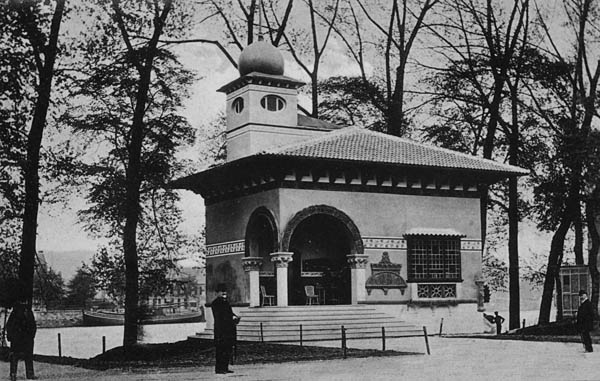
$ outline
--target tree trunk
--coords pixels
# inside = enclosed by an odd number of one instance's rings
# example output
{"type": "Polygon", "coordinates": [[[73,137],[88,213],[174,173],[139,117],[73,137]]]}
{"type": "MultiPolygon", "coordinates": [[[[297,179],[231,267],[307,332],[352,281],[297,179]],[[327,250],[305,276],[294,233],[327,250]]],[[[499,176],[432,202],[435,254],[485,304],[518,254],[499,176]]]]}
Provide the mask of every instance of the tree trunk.
{"type": "MultiPolygon", "coordinates": [[[[37,88],[37,99],[35,105],[33,118],[27,141],[27,158],[24,167],[25,199],[21,245],[21,258],[19,268],[19,277],[22,283],[24,297],[31,299],[33,295],[33,282],[36,253],[37,224],[39,205],[39,174],[40,152],[50,99],[54,69],[57,52],[59,30],[64,10],[64,0],[57,0],[47,44],[44,48],[44,62],[39,74],[39,84],[37,88]]],[[[37,20],[28,20],[28,21],[36,24],[37,20]]]]}
{"type": "MultiPolygon", "coordinates": [[[[126,287],[125,294],[125,320],[123,346],[135,345],[137,341],[139,288],[138,281],[138,261],[136,235],[140,207],[139,202],[141,178],[140,174],[141,166],[141,151],[144,134],[144,116],[148,95],[152,66],[145,66],[140,79],[136,99],[136,103],[131,130],[131,140],[128,149],[128,165],[126,173],[126,196],[124,209],[125,219],[125,226],[123,236],[123,246],[125,262],[126,287]]],[[[154,51],[148,50],[148,55],[153,55],[154,51]]]]}
{"type": "Polygon", "coordinates": [[[518,226],[519,220],[517,178],[512,176],[509,180],[509,208],[508,212],[509,234],[508,240],[509,262],[509,329],[515,329],[520,327],[520,312],[519,261],[518,238],[518,226]]]}
{"type": "Polygon", "coordinates": [[[312,108],[312,112],[311,116],[314,118],[318,118],[319,116],[318,103],[318,80],[317,71],[319,66],[315,65],[315,70],[313,70],[311,77],[311,88],[312,108]]]}
{"type": "Polygon", "coordinates": [[[404,81],[404,65],[399,65],[396,70],[396,78],[395,87],[392,96],[391,102],[390,102],[388,134],[396,136],[403,136],[405,128],[404,124],[403,103],[404,87],[403,89],[404,81]]]}
{"type": "MultiPolygon", "coordinates": [[[[557,305],[556,321],[562,321],[564,317],[563,301],[562,294],[562,283],[560,275],[559,270],[556,275],[556,280],[555,278],[556,286],[556,307],[557,305]]],[[[560,263],[562,262],[560,259],[559,264],[559,269],[560,271],[560,263]]]]}
{"type": "Polygon", "coordinates": [[[583,234],[583,225],[582,220],[581,209],[579,208],[575,211],[576,213],[573,224],[575,234],[574,251],[575,257],[575,261],[577,265],[584,265],[583,234]]]}
{"type": "MultiPolygon", "coordinates": [[[[499,117],[499,109],[502,98],[502,88],[504,87],[505,81],[499,82],[500,80],[496,77],[494,96],[489,108],[490,114],[490,118],[487,125],[487,129],[483,147],[483,157],[487,159],[491,159],[493,153],[495,138],[499,117]]],[[[489,186],[486,184],[480,184],[480,212],[481,234],[482,244],[485,245],[485,243],[487,232],[487,208],[489,201],[489,186]]]]}
{"type": "Polygon", "coordinates": [[[140,197],[141,173],[141,160],[142,146],[145,133],[144,119],[150,86],[154,60],[157,52],[157,43],[164,27],[164,23],[172,5],[172,1],[166,1],[161,16],[156,18],[154,33],[137,65],[140,76],[136,93],[135,108],[130,133],[130,140],[128,148],[128,165],[126,171],[126,190],[124,210],[125,224],[123,235],[123,245],[125,264],[125,315],[123,343],[124,348],[137,344],[139,308],[139,289],[138,280],[139,276],[137,246],[137,228],[140,209],[139,201],[140,197]]]}
{"type": "Polygon", "coordinates": [[[590,242],[588,256],[588,264],[591,276],[592,285],[591,286],[591,300],[596,320],[599,317],[598,310],[600,287],[600,273],[598,269],[598,255],[600,248],[600,235],[598,229],[597,209],[596,202],[589,199],[586,203],[586,218],[590,242]]]}
{"type": "Polygon", "coordinates": [[[550,323],[550,317],[551,307],[554,289],[554,283],[560,268],[560,261],[563,255],[565,237],[570,227],[572,220],[571,214],[566,210],[557,229],[552,238],[550,252],[548,257],[548,261],[542,296],[538,321],[540,325],[550,323]]]}
{"type": "MultiPolygon", "coordinates": [[[[247,45],[253,44],[254,39],[254,23],[256,8],[256,0],[252,0],[249,7],[248,11],[247,22],[247,45]]],[[[262,30],[259,30],[259,40],[262,34],[262,30]]],[[[259,19],[262,20],[261,16],[259,14],[259,19]]],[[[262,12],[262,8],[257,11],[262,12]]],[[[259,28],[263,27],[259,24],[259,28]]]]}
{"type": "MultiPolygon", "coordinates": [[[[518,204],[519,199],[518,190],[518,178],[514,176],[509,178],[509,184],[508,195],[509,199],[508,214],[509,231],[508,244],[509,268],[509,329],[516,329],[520,327],[520,290],[518,236],[519,213],[518,204]]],[[[509,139],[509,164],[518,166],[519,162],[518,158],[520,137],[519,135],[518,104],[517,79],[513,87],[509,81],[509,87],[511,91],[511,102],[512,124],[509,139]]]]}

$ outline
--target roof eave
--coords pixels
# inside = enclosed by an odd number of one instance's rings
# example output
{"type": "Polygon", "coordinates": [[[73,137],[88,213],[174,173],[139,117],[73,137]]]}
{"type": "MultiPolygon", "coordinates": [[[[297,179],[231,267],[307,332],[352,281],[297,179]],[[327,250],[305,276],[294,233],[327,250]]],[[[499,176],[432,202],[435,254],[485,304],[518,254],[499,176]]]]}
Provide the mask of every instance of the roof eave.
{"type": "Polygon", "coordinates": [[[473,172],[485,174],[496,175],[506,178],[515,176],[518,177],[528,175],[530,172],[518,167],[518,170],[500,169],[496,170],[459,167],[439,166],[398,163],[383,162],[360,160],[313,157],[265,153],[254,156],[259,156],[272,158],[291,159],[306,161],[315,161],[324,162],[322,161],[341,163],[349,163],[369,165],[378,165],[391,167],[424,168],[434,170],[446,170],[464,172],[473,172]]]}

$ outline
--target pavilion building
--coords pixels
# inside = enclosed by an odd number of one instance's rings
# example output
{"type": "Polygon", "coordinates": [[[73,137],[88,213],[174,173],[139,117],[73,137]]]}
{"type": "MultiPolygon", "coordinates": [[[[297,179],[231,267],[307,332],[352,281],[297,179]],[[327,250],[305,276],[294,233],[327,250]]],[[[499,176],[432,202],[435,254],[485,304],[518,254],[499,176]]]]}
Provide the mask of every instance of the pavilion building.
{"type": "Polygon", "coordinates": [[[216,285],[223,282],[228,286],[230,302],[239,308],[259,308],[262,304],[261,292],[274,296],[278,307],[307,304],[306,286],[313,286],[321,304],[369,304],[407,320],[426,324],[444,318],[447,329],[457,331],[477,331],[482,329],[482,257],[483,243],[480,204],[481,185],[495,183],[508,177],[524,175],[528,172],[520,168],[360,128],[339,126],[299,114],[297,106],[298,90],[304,83],[284,75],[284,60],[277,49],[262,40],[247,46],[239,58],[239,77],[218,90],[226,94],[227,162],[173,182],[175,187],[194,191],[203,197],[206,207],[206,281],[207,301],[214,299],[216,285]]]}

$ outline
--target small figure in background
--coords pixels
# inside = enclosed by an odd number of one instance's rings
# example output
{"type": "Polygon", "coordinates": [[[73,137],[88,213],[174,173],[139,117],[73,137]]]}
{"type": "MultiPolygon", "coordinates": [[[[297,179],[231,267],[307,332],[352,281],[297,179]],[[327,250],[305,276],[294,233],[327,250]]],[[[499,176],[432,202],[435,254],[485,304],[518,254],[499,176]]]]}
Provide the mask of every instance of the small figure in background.
{"type": "Polygon", "coordinates": [[[16,377],[19,359],[23,359],[25,363],[26,375],[26,379],[37,379],[34,375],[33,360],[33,356],[34,340],[37,328],[34,316],[30,305],[26,299],[20,299],[14,306],[6,325],[7,340],[11,343],[9,355],[10,363],[10,381],[16,381],[16,377]]]}
{"type": "Polygon", "coordinates": [[[505,318],[504,318],[498,314],[498,311],[495,311],[494,314],[494,321],[496,325],[496,334],[499,335],[501,334],[502,330],[502,324],[505,320],[505,318]]]}
{"type": "Polygon", "coordinates": [[[593,308],[591,303],[588,298],[587,292],[584,290],[580,290],[579,293],[580,305],[578,309],[577,316],[577,329],[581,336],[582,342],[584,346],[586,352],[593,352],[593,350],[590,333],[593,329],[593,323],[594,319],[593,308]]]}
{"type": "Polygon", "coordinates": [[[483,315],[484,321],[484,325],[486,328],[486,329],[485,333],[489,333],[493,334],[495,331],[495,327],[494,325],[495,319],[493,315],[489,315],[484,312],[483,315]]]}
{"type": "Polygon", "coordinates": [[[233,373],[228,368],[236,338],[236,325],[241,318],[234,314],[230,305],[227,299],[227,292],[225,284],[219,284],[216,289],[217,293],[217,298],[212,302],[211,307],[214,319],[214,338],[216,350],[216,360],[215,373],[220,374],[233,373]]]}

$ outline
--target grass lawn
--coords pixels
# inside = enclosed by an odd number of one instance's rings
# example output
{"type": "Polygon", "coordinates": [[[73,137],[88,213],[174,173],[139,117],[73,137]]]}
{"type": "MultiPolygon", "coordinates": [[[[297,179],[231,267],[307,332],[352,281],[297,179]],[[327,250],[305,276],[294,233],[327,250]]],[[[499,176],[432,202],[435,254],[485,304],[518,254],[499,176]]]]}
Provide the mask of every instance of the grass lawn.
{"type": "MultiPolygon", "coordinates": [[[[135,346],[132,350],[125,352],[122,347],[113,348],[105,353],[89,359],[80,359],[68,357],[34,355],[35,361],[76,366],[92,369],[117,369],[190,367],[199,366],[213,366],[215,359],[215,349],[212,340],[194,339],[174,343],[156,344],[142,344],[135,346]]],[[[247,342],[239,342],[234,362],[236,364],[275,363],[294,361],[324,360],[339,359],[343,358],[343,351],[339,348],[279,344],[273,343],[247,342]]],[[[386,356],[413,355],[419,353],[411,353],[388,350],[355,349],[347,348],[347,358],[386,356]]],[[[1,360],[7,361],[8,356],[7,351],[2,351],[0,355],[1,360]]]]}

